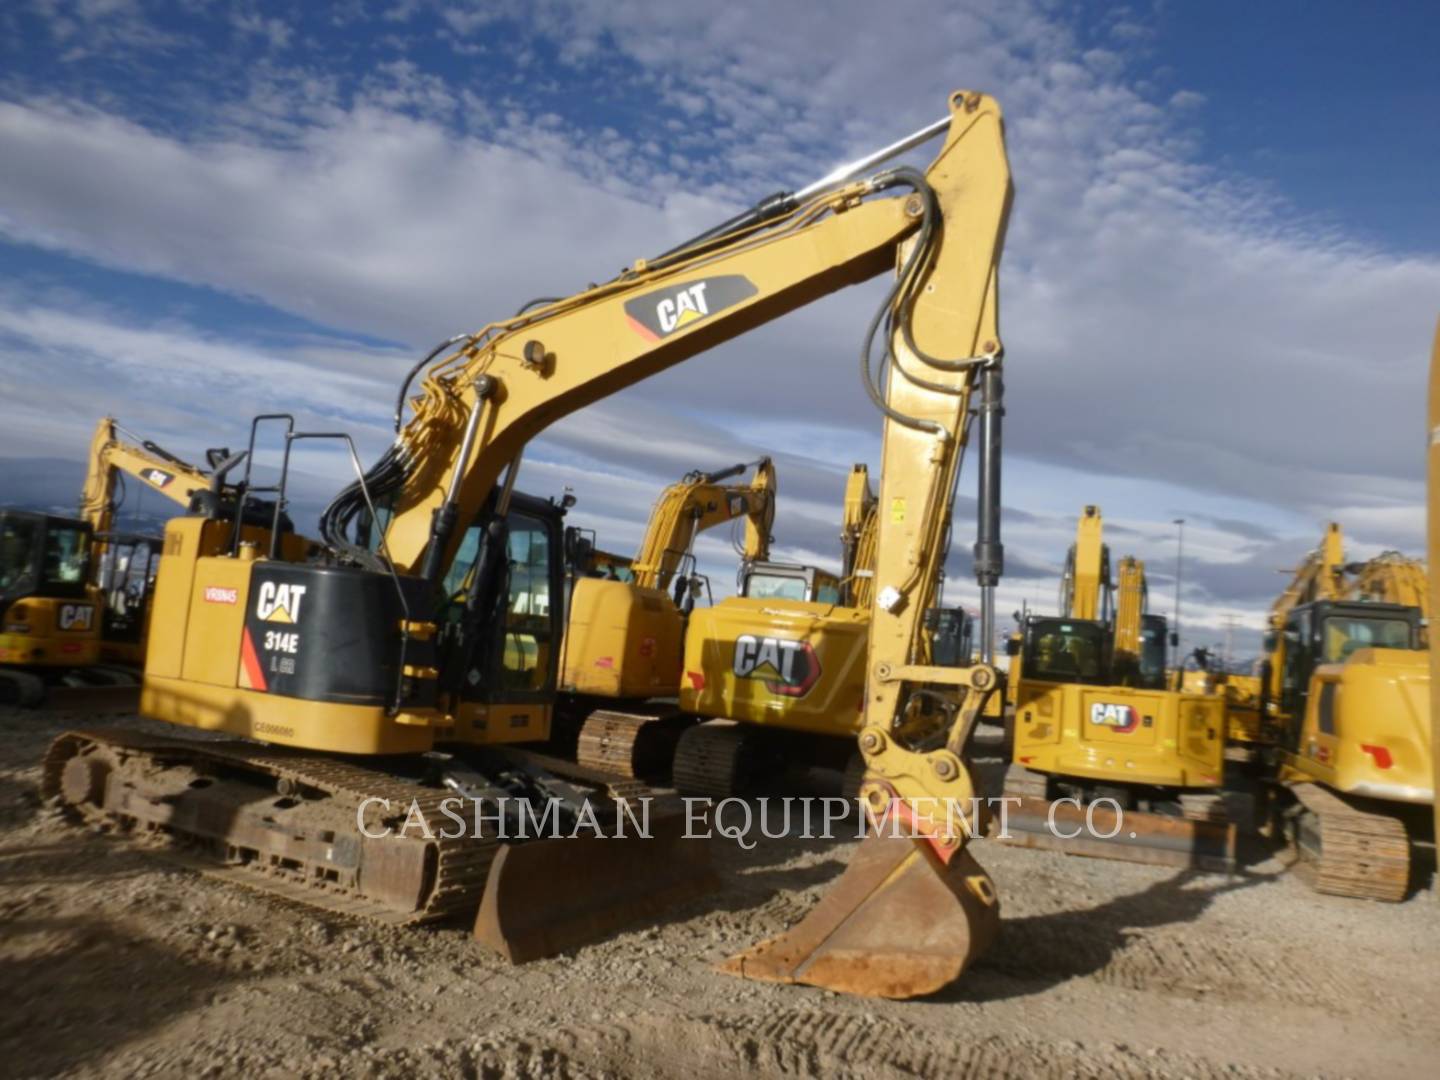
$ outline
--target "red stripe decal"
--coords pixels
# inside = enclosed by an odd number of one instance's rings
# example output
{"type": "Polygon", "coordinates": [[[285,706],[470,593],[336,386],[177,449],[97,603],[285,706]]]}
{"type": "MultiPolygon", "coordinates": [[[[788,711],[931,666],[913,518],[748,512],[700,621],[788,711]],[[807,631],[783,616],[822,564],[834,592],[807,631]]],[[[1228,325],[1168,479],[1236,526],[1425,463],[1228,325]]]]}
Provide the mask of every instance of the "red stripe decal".
{"type": "Polygon", "coordinates": [[[254,646],[248,627],[243,630],[242,643],[242,662],[251,687],[268,693],[268,686],[263,669],[254,646]]]}
{"type": "Polygon", "coordinates": [[[658,342],[660,337],[639,321],[627,314],[626,319],[632,329],[649,342],[658,342]]]}

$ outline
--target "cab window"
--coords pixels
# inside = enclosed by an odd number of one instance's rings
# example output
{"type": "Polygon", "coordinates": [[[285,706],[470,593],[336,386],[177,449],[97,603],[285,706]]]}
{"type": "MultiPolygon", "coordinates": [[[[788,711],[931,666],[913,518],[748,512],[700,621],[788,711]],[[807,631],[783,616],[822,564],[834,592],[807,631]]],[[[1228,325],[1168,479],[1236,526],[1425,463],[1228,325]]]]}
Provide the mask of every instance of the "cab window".
{"type": "Polygon", "coordinates": [[[1411,627],[1407,620],[1399,619],[1384,619],[1343,615],[1331,615],[1324,620],[1322,628],[1322,663],[1337,663],[1345,661],[1357,650],[1367,648],[1412,649],[1411,627]]]}
{"type": "Polygon", "coordinates": [[[1084,682],[1097,683],[1103,679],[1105,656],[1105,629],[1092,623],[1055,620],[1032,626],[1028,648],[1023,659],[1026,678],[1042,681],[1080,683],[1084,682]]]}
{"type": "Polygon", "coordinates": [[[43,577],[46,582],[58,584],[73,584],[85,581],[89,550],[89,536],[85,530],[53,524],[46,530],[43,563],[43,577]]]}
{"type": "Polygon", "coordinates": [[[1162,621],[1151,621],[1147,619],[1142,623],[1139,677],[1138,684],[1144,688],[1163,688],[1165,681],[1165,669],[1167,646],[1166,637],[1167,633],[1166,624],[1162,621]]]}
{"type": "Polygon", "coordinates": [[[11,518],[0,518],[0,590],[11,588],[30,576],[32,566],[37,527],[36,521],[11,518]]]}
{"type": "Polygon", "coordinates": [[[805,578],[770,574],[753,574],[747,579],[745,593],[746,597],[762,599],[782,599],[800,601],[805,601],[807,591],[805,578]]]}
{"type": "Polygon", "coordinates": [[[507,549],[509,564],[506,622],[501,662],[503,686],[507,689],[543,690],[547,683],[552,648],[550,534],[545,521],[513,512],[510,516],[507,549]]]}

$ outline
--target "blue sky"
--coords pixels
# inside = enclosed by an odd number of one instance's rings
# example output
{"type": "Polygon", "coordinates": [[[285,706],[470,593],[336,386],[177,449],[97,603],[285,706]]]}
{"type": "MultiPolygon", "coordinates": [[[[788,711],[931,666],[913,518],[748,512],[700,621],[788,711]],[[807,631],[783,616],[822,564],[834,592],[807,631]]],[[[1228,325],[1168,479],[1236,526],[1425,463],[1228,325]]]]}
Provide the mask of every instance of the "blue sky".
{"type": "MultiPolygon", "coordinates": [[[[1001,285],[1009,373],[1006,541],[1013,561],[1001,600],[1047,607],[1079,506],[1102,505],[1115,549],[1150,561],[1158,611],[1168,609],[1176,516],[1187,517],[1186,611],[1196,641],[1213,640],[1231,613],[1255,634],[1281,576],[1333,516],[1344,522],[1354,555],[1420,547],[1424,367],[1440,300],[1440,213],[1432,197],[1440,147],[1437,15],[1431,5],[947,3],[701,6],[631,2],[240,4],[123,0],[21,0],[0,14],[0,457],[77,460],[101,411],[186,453],[241,440],[250,413],[293,407],[306,422],[351,428],[368,454],[383,447],[397,378],[430,345],[538,295],[570,292],[701,229],[776,187],[792,187],[938,116],[952,88],[987,89],[1005,107],[1017,195],[1001,285]]],[[[869,297],[835,297],[557,424],[528,454],[522,484],[542,494],[574,487],[578,517],[614,548],[633,545],[657,490],[684,472],[775,453],[782,473],[777,539],[784,557],[834,562],[843,475],[853,459],[876,456],[878,423],[850,373],[869,297]]],[[[337,459],[318,450],[301,458],[300,495],[319,505],[342,479],[337,459]]],[[[708,538],[699,553],[720,588],[734,572],[727,538],[708,538]]],[[[951,597],[974,598],[957,559],[951,597]]]]}
{"type": "Polygon", "coordinates": [[[1227,2],[1167,4],[1156,14],[1153,61],[1178,86],[1203,87],[1205,107],[1197,118],[1207,158],[1268,183],[1298,211],[1396,250],[1433,253],[1440,245],[1440,207],[1434,197],[1436,172],[1440,165],[1440,126],[1433,121],[1440,84],[1435,58],[1440,47],[1440,9],[1427,2],[1393,2],[1359,6],[1328,0],[1288,0],[1248,4],[1227,2]]]}

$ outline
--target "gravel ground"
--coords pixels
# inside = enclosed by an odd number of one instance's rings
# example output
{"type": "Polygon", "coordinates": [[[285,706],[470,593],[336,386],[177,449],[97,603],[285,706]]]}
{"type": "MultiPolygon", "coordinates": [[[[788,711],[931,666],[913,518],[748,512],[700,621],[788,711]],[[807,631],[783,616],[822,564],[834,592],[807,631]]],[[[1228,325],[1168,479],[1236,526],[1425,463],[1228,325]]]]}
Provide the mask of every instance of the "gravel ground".
{"type": "Polygon", "coordinates": [[[38,763],[50,737],[86,718],[0,710],[0,1056],[7,1075],[500,1076],[1011,1076],[1229,1077],[1430,1075],[1440,1055],[1440,906],[1426,890],[1395,906],[1314,895],[1279,857],[1259,859],[1231,878],[976,844],[1003,898],[1001,938],[963,981],[935,999],[895,1004],[738,980],[712,971],[713,963],[799,919],[843,867],[849,845],[797,840],[763,841],[754,852],[717,848],[725,888],[665,920],[556,959],[513,968],[472,944],[463,927],[399,931],[323,915],[176,867],[150,851],[69,825],[38,798],[38,763]]]}

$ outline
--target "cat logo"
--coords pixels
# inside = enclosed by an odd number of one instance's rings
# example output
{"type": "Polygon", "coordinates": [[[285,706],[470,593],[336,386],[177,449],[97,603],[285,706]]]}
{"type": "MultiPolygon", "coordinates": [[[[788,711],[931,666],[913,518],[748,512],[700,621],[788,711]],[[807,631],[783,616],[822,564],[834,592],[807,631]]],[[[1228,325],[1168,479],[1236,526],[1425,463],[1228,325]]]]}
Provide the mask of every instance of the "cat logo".
{"type": "Polygon", "coordinates": [[[163,470],[151,467],[141,470],[139,474],[142,479],[156,488],[164,488],[173,481],[174,475],[163,470]]]}
{"type": "Polygon", "coordinates": [[[58,625],[61,630],[82,632],[91,630],[93,626],[94,606],[89,604],[61,604],[58,613],[58,625]]]}
{"type": "Polygon", "coordinates": [[[790,697],[800,697],[809,692],[821,674],[821,667],[813,648],[808,641],[803,641],[743,634],[736,639],[733,670],[738,677],[761,679],[772,693],[790,697]]]}
{"type": "Polygon", "coordinates": [[[1093,703],[1091,707],[1090,714],[1091,724],[1107,727],[1117,732],[1127,733],[1136,729],[1139,724],[1139,714],[1132,706],[1121,704],[1093,703]]]}
{"type": "Polygon", "coordinates": [[[259,586],[255,616],[263,621],[291,624],[298,622],[300,613],[301,602],[307,590],[307,586],[264,581],[259,586]]]}
{"type": "Polygon", "coordinates": [[[648,342],[658,342],[672,333],[756,295],[759,290],[743,275],[719,275],[714,277],[673,285],[626,301],[624,308],[627,320],[633,330],[648,342]]]}

